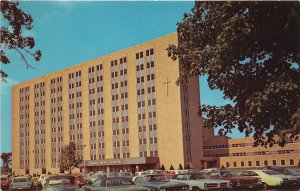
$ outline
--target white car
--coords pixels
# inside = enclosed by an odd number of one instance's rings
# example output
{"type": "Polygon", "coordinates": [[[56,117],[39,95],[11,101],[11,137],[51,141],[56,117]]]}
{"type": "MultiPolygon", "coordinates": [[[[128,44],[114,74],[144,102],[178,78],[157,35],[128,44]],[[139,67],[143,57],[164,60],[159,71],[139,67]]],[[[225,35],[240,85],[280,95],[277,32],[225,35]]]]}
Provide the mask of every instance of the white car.
{"type": "Polygon", "coordinates": [[[177,175],[173,177],[170,181],[175,182],[188,184],[189,186],[189,190],[197,191],[204,190],[209,190],[214,189],[212,190],[221,189],[227,189],[231,188],[230,183],[230,181],[226,180],[216,180],[210,179],[210,177],[204,173],[199,172],[197,173],[177,174],[177,175]]]}
{"type": "Polygon", "coordinates": [[[9,187],[9,190],[30,190],[32,187],[32,182],[30,178],[31,177],[25,176],[20,176],[22,177],[17,177],[13,178],[11,183],[9,187]]]}
{"type": "Polygon", "coordinates": [[[43,188],[46,184],[47,178],[48,178],[52,175],[48,175],[44,177],[40,184],[41,184],[41,185],[43,188]]]}
{"type": "Polygon", "coordinates": [[[261,181],[263,185],[263,188],[266,189],[269,187],[283,186],[285,187],[292,186],[296,185],[297,181],[297,178],[289,175],[279,174],[281,173],[271,170],[247,170],[243,172],[242,171],[241,176],[252,176],[261,178],[261,181]]]}
{"type": "Polygon", "coordinates": [[[49,175],[46,174],[41,174],[37,180],[39,185],[41,185],[41,183],[44,179],[44,178],[49,175]]]}

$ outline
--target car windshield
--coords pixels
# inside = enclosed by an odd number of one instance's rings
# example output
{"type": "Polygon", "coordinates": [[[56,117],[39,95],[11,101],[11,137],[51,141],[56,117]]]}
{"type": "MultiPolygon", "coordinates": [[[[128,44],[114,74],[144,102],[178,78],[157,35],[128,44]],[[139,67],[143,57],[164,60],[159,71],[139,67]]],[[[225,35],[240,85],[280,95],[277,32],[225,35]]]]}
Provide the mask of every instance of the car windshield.
{"type": "Polygon", "coordinates": [[[223,171],[225,172],[220,172],[222,177],[226,177],[239,176],[239,174],[234,171],[223,171]]]}
{"type": "Polygon", "coordinates": [[[281,173],[271,170],[267,170],[269,171],[262,171],[265,173],[269,175],[277,175],[281,173]]]}
{"type": "Polygon", "coordinates": [[[190,174],[189,177],[190,180],[194,180],[205,179],[210,179],[210,178],[207,174],[203,173],[199,173],[195,174],[190,174]]]}
{"type": "Polygon", "coordinates": [[[26,178],[18,178],[13,180],[15,181],[13,182],[27,182],[28,179],[26,178]]]}
{"type": "Polygon", "coordinates": [[[75,180],[74,178],[70,177],[53,177],[55,178],[50,178],[48,181],[48,185],[52,186],[55,185],[62,185],[75,184],[74,180],[75,180]]]}
{"type": "Polygon", "coordinates": [[[106,186],[108,187],[115,186],[130,185],[134,185],[134,183],[129,179],[112,179],[110,180],[106,180],[106,186]]]}
{"type": "Polygon", "coordinates": [[[145,177],[145,181],[148,182],[165,181],[168,181],[169,180],[166,176],[162,175],[149,175],[145,177]]]}
{"type": "Polygon", "coordinates": [[[300,173],[300,169],[286,169],[293,175],[298,175],[299,177],[300,173]]]}
{"type": "Polygon", "coordinates": [[[132,175],[128,172],[122,172],[117,175],[120,177],[125,177],[130,176],[132,175]]]}

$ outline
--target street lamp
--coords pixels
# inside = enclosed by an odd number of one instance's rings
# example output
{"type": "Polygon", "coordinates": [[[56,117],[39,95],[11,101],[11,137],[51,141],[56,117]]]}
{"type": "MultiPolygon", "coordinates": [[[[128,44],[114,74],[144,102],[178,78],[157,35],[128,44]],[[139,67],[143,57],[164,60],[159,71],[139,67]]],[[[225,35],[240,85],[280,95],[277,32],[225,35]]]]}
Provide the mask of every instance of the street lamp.
{"type": "MultiPolygon", "coordinates": [[[[84,173],[86,173],[85,166],[85,160],[83,156],[82,154],[82,156],[84,164],[84,173]]],[[[84,146],[83,151],[85,150],[86,145],[82,145],[84,146]]],[[[83,153],[84,155],[84,152],[83,153]]]]}

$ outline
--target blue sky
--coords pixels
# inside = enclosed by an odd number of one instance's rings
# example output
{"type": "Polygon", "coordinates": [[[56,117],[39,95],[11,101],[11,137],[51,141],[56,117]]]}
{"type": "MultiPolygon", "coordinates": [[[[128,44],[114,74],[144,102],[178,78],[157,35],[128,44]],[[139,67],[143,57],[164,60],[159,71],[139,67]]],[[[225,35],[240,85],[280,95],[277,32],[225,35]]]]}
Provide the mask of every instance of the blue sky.
{"type": "MultiPolygon", "coordinates": [[[[11,85],[21,82],[52,72],[89,60],[159,37],[176,31],[176,23],[182,20],[184,12],[189,12],[193,6],[194,2],[122,2],[66,2],[62,1],[50,2],[32,2],[21,2],[21,8],[33,17],[33,30],[24,32],[27,35],[34,36],[36,43],[36,48],[41,50],[43,55],[40,62],[35,62],[29,59],[30,63],[37,69],[26,69],[26,65],[22,63],[18,54],[12,51],[9,54],[12,63],[6,66],[1,63],[1,68],[9,74],[9,77],[6,84],[1,83],[1,152],[11,151],[11,85]]],[[[214,91],[209,90],[205,77],[201,77],[201,102],[207,104],[222,105],[229,102],[222,99],[222,92],[214,90],[214,91]]],[[[243,137],[238,131],[234,131],[231,135],[233,137],[243,137]]]]}

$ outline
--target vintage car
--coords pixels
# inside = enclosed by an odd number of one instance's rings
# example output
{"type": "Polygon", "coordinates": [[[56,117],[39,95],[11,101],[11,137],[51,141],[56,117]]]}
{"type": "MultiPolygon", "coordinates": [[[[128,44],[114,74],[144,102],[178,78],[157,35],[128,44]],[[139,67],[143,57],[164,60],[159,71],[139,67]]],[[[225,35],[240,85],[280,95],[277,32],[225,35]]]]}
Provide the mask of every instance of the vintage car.
{"type": "Polygon", "coordinates": [[[300,173],[299,169],[290,169],[282,167],[274,166],[266,166],[265,169],[273,170],[278,172],[282,174],[294,176],[298,176],[297,177],[300,181],[300,173]]]}
{"type": "Polygon", "coordinates": [[[38,179],[38,185],[41,185],[41,183],[44,179],[44,178],[49,175],[46,174],[41,174],[38,179]]]}
{"type": "Polygon", "coordinates": [[[188,185],[184,183],[170,182],[169,178],[166,177],[166,176],[159,174],[147,174],[145,175],[140,175],[133,178],[134,183],[138,185],[146,187],[156,191],[171,190],[182,191],[190,189],[188,185]]]}
{"type": "Polygon", "coordinates": [[[294,187],[297,183],[297,178],[292,176],[281,174],[279,172],[271,170],[247,170],[243,172],[242,171],[241,176],[247,176],[258,177],[261,179],[262,185],[264,189],[268,189],[268,187],[284,186],[285,187],[294,187]]]}
{"type": "Polygon", "coordinates": [[[228,190],[232,187],[230,187],[230,182],[227,180],[212,180],[208,175],[204,173],[198,172],[199,173],[194,173],[178,174],[171,179],[172,182],[183,183],[187,184],[189,185],[189,189],[193,191],[208,190],[217,189],[228,190]]]}
{"type": "Polygon", "coordinates": [[[75,183],[80,187],[87,184],[87,182],[83,177],[81,174],[74,174],[72,175],[76,178],[75,183]]]}
{"type": "Polygon", "coordinates": [[[117,172],[117,177],[131,178],[130,179],[133,177],[131,172],[119,172],[118,174],[117,172]]]}
{"type": "Polygon", "coordinates": [[[28,190],[32,188],[32,182],[30,178],[31,177],[25,176],[20,176],[22,177],[17,177],[13,178],[11,184],[9,185],[9,189],[10,191],[17,190],[28,190]]]}
{"type": "Polygon", "coordinates": [[[114,177],[104,177],[100,179],[96,179],[91,185],[81,187],[86,191],[112,191],[116,190],[129,191],[149,191],[149,189],[134,184],[130,178],[114,177]]]}
{"type": "Polygon", "coordinates": [[[2,175],[1,178],[1,188],[8,188],[11,182],[11,180],[8,175],[2,175]]]}
{"type": "Polygon", "coordinates": [[[241,176],[237,173],[235,171],[227,170],[222,170],[220,171],[206,173],[210,178],[215,179],[229,180],[232,187],[235,188],[260,188],[262,185],[260,178],[256,177],[248,176],[241,176]]]}
{"type": "Polygon", "coordinates": [[[46,178],[46,182],[42,190],[43,191],[54,191],[52,190],[59,191],[69,191],[67,190],[74,191],[83,191],[83,189],[79,188],[79,187],[75,182],[76,178],[74,176],[68,175],[53,175],[46,178]]]}
{"type": "Polygon", "coordinates": [[[47,179],[48,178],[52,176],[50,175],[46,175],[46,177],[45,175],[40,183],[41,186],[44,187],[46,183],[47,179]]]}

